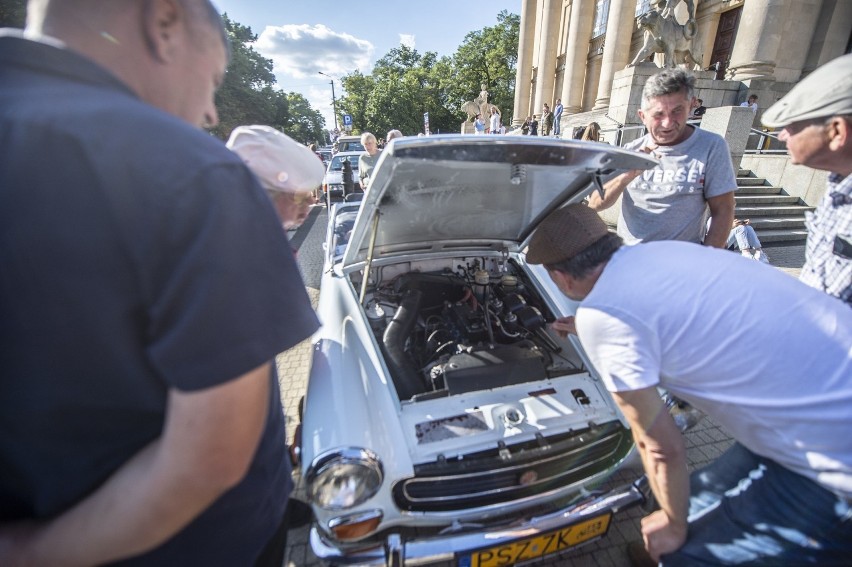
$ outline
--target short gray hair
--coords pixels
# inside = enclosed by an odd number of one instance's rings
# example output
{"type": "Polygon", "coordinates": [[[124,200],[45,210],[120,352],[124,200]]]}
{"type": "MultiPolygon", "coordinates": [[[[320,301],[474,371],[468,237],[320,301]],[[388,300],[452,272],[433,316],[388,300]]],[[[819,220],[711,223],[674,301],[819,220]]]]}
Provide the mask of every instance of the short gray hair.
{"type": "Polygon", "coordinates": [[[650,77],[647,81],[643,89],[642,98],[642,108],[646,109],[651,99],[670,94],[681,92],[685,92],[687,99],[690,100],[694,97],[695,78],[692,74],[680,68],[666,69],[650,77]]]}

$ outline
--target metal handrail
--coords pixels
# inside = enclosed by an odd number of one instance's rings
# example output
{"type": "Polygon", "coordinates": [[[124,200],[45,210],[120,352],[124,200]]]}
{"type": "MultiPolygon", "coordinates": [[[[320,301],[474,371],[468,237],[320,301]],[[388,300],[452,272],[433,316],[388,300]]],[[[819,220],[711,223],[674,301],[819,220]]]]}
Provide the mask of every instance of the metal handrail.
{"type": "Polygon", "coordinates": [[[780,140],[776,134],[767,130],[761,130],[754,128],[750,128],[749,137],[758,136],[757,147],[753,149],[746,149],[743,153],[752,154],[787,154],[786,142],[780,140]],[[770,149],[771,140],[774,140],[785,147],[782,149],[770,149]]]}

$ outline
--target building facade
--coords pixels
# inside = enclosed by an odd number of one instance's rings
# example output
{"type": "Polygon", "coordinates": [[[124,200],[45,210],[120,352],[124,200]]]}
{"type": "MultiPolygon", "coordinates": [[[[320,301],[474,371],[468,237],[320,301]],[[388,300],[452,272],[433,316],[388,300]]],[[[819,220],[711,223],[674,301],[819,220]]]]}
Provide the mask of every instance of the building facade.
{"type": "MultiPolygon", "coordinates": [[[[671,10],[679,23],[691,26],[693,54],[703,70],[715,72],[715,79],[738,82],[737,101],[721,100],[711,104],[729,105],[745,101],[749,94],[758,94],[759,113],[786,93],[796,82],[822,64],[850,50],[852,35],[852,0],[522,0],[513,126],[521,125],[526,117],[541,113],[544,103],[553,108],[556,100],[560,98],[564,107],[562,136],[571,136],[571,125],[597,120],[606,128],[615,74],[628,66],[643,46],[643,32],[637,28],[637,17],[653,10],[671,10]],[[691,23],[689,14],[691,8],[694,17],[691,23]]],[[[661,54],[652,59],[662,66],[661,54]]],[[[628,123],[639,122],[634,116],[628,123]]]]}

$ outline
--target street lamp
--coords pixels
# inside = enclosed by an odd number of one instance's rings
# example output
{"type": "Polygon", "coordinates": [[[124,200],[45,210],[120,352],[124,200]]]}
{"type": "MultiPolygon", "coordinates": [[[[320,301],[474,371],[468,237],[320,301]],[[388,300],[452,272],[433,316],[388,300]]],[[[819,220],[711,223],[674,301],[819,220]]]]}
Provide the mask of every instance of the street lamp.
{"type": "Polygon", "coordinates": [[[336,108],[336,101],[334,89],[334,81],[332,77],[320,71],[318,73],[331,79],[330,83],[332,88],[333,115],[334,117],[335,130],[338,130],[338,126],[336,108]]]}

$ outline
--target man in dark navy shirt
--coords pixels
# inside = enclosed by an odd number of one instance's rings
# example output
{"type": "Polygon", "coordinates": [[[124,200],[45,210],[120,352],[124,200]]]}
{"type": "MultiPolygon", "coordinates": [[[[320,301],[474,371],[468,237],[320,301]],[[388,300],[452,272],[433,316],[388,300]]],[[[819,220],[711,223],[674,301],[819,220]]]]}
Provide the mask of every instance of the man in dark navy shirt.
{"type": "Polygon", "coordinates": [[[318,326],[283,230],[265,193],[239,158],[198,127],[217,123],[213,96],[224,75],[229,52],[221,20],[208,0],[32,0],[25,34],[0,31],[0,325],[0,565],[224,565],[281,564],[281,540],[276,538],[292,486],[274,356],[309,336],[318,326]]]}

